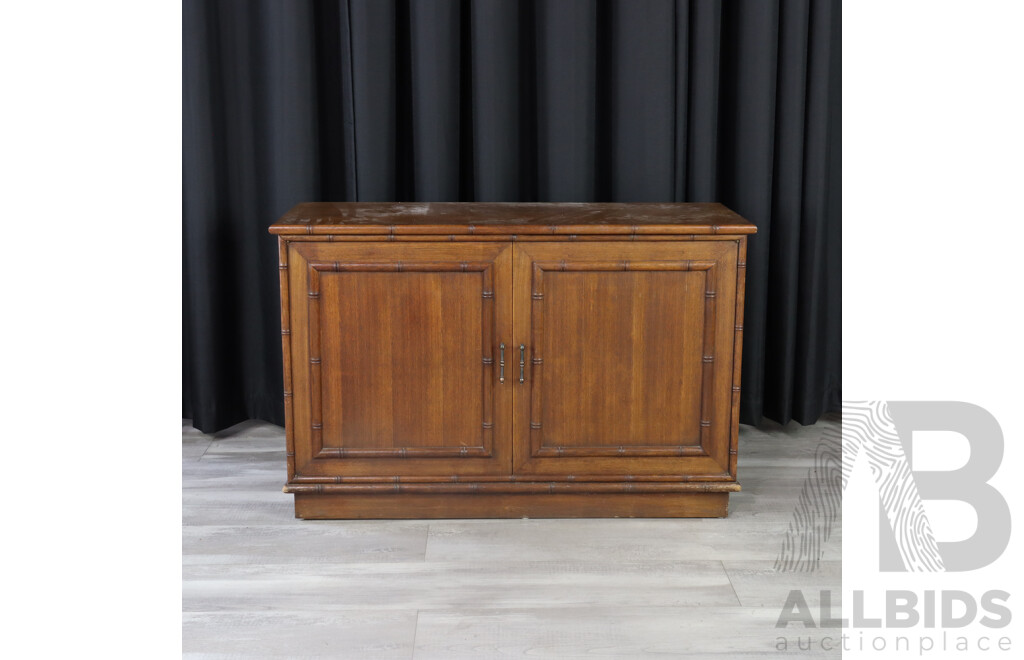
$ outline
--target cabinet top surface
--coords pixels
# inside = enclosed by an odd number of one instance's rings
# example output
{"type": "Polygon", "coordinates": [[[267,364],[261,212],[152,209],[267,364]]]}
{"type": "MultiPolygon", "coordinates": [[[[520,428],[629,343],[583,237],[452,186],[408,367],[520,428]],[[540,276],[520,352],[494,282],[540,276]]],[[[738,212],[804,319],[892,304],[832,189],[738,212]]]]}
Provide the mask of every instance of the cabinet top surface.
{"type": "Polygon", "coordinates": [[[721,204],[715,203],[381,203],[355,202],[333,203],[299,203],[270,227],[270,233],[279,235],[312,234],[561,234],[751,234],[756,232],[755,226],[721,204]]]}

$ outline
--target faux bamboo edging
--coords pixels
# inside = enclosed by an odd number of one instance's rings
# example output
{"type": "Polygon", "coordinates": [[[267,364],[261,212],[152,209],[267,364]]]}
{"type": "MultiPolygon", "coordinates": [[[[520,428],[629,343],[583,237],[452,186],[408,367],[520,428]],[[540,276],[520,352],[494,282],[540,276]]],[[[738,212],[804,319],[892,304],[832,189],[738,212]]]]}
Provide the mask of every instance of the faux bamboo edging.
{"type": "Polygon", "coordinates": [[[428,476],[328,476],[297,475],[290,480],[289,485],[359,483],[384,483],[388,484],[405,483],[532,483],[567,482],[581,483],[628,482],[659,482],[670,483],[693,482],[727,482],[732,480],[728,473],[685,475],[646,475],[616,474],[546,475],[540,476],[520,475],[428,476]]]}
{"type": "Polygon", "coordinates": [[[370,483],[348,484],[287,484],[282,492],[294,494],[319,494],[396,493],[419,494],[455,493],[501,493],[524,494],[559,493],[721,493],[741,491],[740,485],[734,482],[678,483],[644,482],[638,483],[585,483],[563,482],[469,482],[465,483],[396,483],[390,484],[370,483]]]}
{"type": "Polygon", "coordinates": [[[737,240],[737,268],[735,322],[732,385],[732,392],[730,430],[729,471],[733,478],[737,478],[738,466],[738,443],[741,383],[743,332],[747,238],[743,237],[737,240]]]}
{"type": "Polygon", "coordinates": [[[551,236],[596,234],[621,236],[642,235],[725,235],[748,234],[756,232],[756,227],[743,225],[677,225],[673,224],[623,225],[559,225],[549,226],[527,225],[428,225],[424,224],[408,225],[375,225],[357,224],[347,225],[311,224],[277,225],[271,227],[270,232],[277,235],[367,235],[388,236],[411,235],[468,235],[476,237],[491,235],[544,235],[551,236]]]}

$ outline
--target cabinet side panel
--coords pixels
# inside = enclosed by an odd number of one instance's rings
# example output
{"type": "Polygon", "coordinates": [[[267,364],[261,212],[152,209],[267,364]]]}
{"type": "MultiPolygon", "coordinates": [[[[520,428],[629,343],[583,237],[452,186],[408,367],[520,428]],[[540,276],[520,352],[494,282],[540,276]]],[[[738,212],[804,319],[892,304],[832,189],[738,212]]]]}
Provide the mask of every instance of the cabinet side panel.
{"type": "Polygon", "coordinates": [[[712,367],[714,396],[710,420],[710,442],[707,446],[709,455],[725,469],[729,469],[732,428],[732,393],[734,358],[734,336],[735,332],[737,243],[723,241],[721,246],[729,248],[724,250],[716,264],[715,298],[715,326],[714,349],[712,367]]]}
{"type": "Polygon", "coordinates": [[[741,377],[743,338],[743,322],[744,314],[747,238],[743,237],[738,240],[736,271],[736,297],[734,323],[734,337],[731,409],[730,438],[730,459],[729,463],[730,471],[733,477],[737,476],[738,441],[741,387],[741,377]]]}
{"type": "Polygon", "coordinates": [[[289,336],[291,363],[292,415],[292,440],[295,452],[294,461],[289,478],[301,473],[304,465],[308,465],[312,455],[312,450],[310,429],[311,423],[309,375],[307,262],[296,248],[296,244],[289,241],[287,247],[288,267],[287,271],[289,318],[290,332],[289,336]]]}
{"type": "Polygon", "coordinates": [[[290,308],[288,259],[288,243],[284,238],[278,237],[281,311],[282,360],[283,366],[283,391],[285,420],[287,473],[289,480],[295,475],[294,406],[292,367],[290,308]]]}

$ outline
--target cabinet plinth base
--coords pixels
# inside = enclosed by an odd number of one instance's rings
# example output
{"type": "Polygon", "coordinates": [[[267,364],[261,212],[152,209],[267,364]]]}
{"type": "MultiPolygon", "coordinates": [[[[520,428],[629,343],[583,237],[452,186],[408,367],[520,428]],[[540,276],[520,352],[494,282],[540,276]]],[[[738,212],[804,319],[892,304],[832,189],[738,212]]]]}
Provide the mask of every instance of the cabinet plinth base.
{"type": "Polygon", "coordinates": [[[444,519],[467,518],[600,518],[633,517],[638,518],[727,517],[729,492],[613,493],[582,493],[436,493],[432,494],[410,493],[295,494],[295,517],[305,519],[444,519]]]}

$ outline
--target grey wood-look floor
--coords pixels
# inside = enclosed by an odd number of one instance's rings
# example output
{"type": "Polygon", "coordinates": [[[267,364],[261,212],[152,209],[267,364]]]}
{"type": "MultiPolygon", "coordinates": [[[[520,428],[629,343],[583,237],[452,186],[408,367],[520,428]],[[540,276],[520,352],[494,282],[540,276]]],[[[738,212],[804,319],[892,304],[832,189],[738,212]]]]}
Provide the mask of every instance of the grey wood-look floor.
{"type": "Polygon", "coordinates": [[[773,566],[823,432],[838,421],[831,417],[813,426],[742,427],[739,460],[742,493],[732,494],[728,519],[493,520],[443,521],[302,521],[294,519],[291,496],[281,493],[285,472],[283,428],[263,423],[245,423],[216,436],[204,435],[183,421],[183,570],[183,650],[186,658],[412,658],[473,659],[519,657],[681,658],[840,657],[820,650],[820,634],[800,628],[774,628],[790,589],[801,589],[816,617],[819,590],[841,591],[841,535],[838,528],[825,547],[820,569],[810,573],[776,573],[773,566]],[[775,649],[779,636],[788,638],[789,653],[775,649]],[[812,650],[798,650],[796,643],[806,644],[809,631],[814,641],[812,650]]]}

